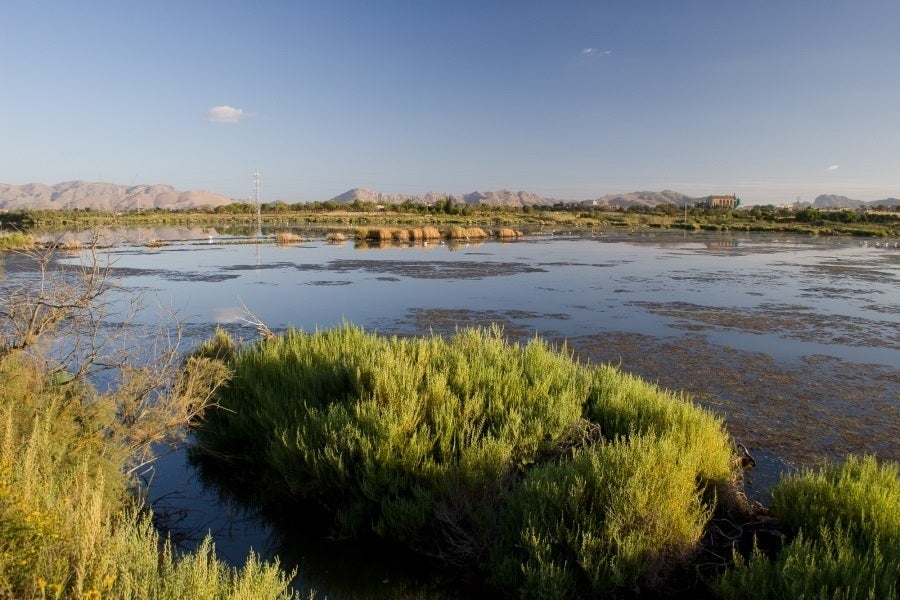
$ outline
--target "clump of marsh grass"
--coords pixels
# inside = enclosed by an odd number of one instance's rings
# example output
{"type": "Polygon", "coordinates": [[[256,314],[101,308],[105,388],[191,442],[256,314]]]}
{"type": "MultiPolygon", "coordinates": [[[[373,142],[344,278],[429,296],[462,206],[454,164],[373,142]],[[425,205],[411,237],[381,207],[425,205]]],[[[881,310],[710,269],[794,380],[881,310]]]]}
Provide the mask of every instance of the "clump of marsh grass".
{"type": "Polygon", "coordinates": [[[200,450],[218,455],[224,453],[258,474],[257,458],[264,455],[272,479],[264,493],[268,502],[283,500],[286,495],[318,500],[336,509],[336,527],[341,535],[362,535],[370,528],[388,538],[426,543],[425,531],[437,504],[452,494],[482,488],[510,469],[533,462],[542,452],[549,451],[579,417],[589,381],[583,369],[536,340],[520,350],[507,346],[497,331],[463,331],[447,342],[437,337],[416,340],[378,337],[346,325],[338,330],[308,334],[295,331],[240,353],[234,363],[234,384],[223,391],[220,401],[225,409],[208,414],[197,435],[200,450]],[[282,442],[270,443],[276,434],[282,442]]]}
{"type": "Polygon", "coordinates": [[[440,231],[436,227],[430,226],[422,227],[422,231],[423,239],[428,240],[433,240],[440,239],[442,236],[440,231]]]}
{"type": "Polygon", "coordinates": [[[345,234],[341,232],[328,232],[325,238],[327,243],[332,244],[341,244],[345,242],[347,238],[345,234]]]}
{"type": "Polygon", "coordinates": [[[697,465],[697,476],[706,482],[714,484],[720,494],[727,491],[735,474],[735,456],[722,419],[690,402],[683,395],[662,389],[637,377],[622,373],[607,364],[594,369],[590,396],[585,406],[585,418],[602,425],[604,436],[611,440],[618,436],[649,435],[670,437],[684,449],[686,459],[697,465]]]}
{"type": "Polygon", "coordinates": [[[300,235],[290,232],[282,231],[284,232],[277,232],[275,235],[275,240],[277,244],[282,245],[296,244],[302,242],[302,238],[300,235]]]}
{"type": "Polygon", "coordinates": [[[735,553],[735,564],[713,586],[722,598],[761,598],[816,597],[859,599],[868,598],[898,598],[900,577],[900,465],[891,461],[879,465],[872,456],[860,458],[851,456],[841,465],[828,464],[816,471],[808,470],[783,478],[772,491],[773,512],[792,539],[771,559],[757,547],[747,559],[735,553]]]}
{"type": "Polygon", "coordinates": [[[379,242],[391,242],[394,238],[394,234],[392,228],[382,227],[368,229],[365,238],[370,241],[379,242]]]}
{"type": "Polygon", "coordinates": [[[61,241],[58,247],[62,250],[70,252],[76,252],[80,251],[84,248],[84,244],[79,240],[75,238],[72,238],[61,241]]]}
{"type": "Polygon", "coordinates": [[[516,239],[523,236],[523,233],[510,228],[501,228],[494,233],[495,237],[506,240],[512,239],[516,239]]]}
{"type": "Polygon", "coordinates": [[[481,227],[469,227],[453,226],[448,231],[445,237],[454,240],[484,239],[488,237],[486,232],[481,227]]]}
{"type": "Polygon", "coordinates": [[[411,238],[409,230],[401,228],[396,228],[391,231],[391,238],[393,241],[404,242],[408,242],[411,238]]]}

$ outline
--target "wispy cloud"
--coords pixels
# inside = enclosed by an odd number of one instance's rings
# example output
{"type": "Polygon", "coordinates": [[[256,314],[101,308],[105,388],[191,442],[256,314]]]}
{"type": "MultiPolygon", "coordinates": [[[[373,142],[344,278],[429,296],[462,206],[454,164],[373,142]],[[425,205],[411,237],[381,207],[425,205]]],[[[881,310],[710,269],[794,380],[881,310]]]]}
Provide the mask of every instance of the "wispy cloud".
{"type": "Polygon", "coordinates": [[[206,115],[206,120],[215,123],[236,123],[242,120],[246,115],[243,109],[231,107],[231,106],[224,105],[222,106],[214,106],[208,109],[206,115]]]}
{"type": "Polygon", "coordinates": [[[586,47],[581,50],[583,55],[608,56],[612,54],[612,50],[608,50],[600,51],[598,49],[591,47],[586,47]]]}
{"type": "Polygon", "coordinates": [[[835,164],[832,164],[825,169],[828,171],[835,171],[839,169],[839,165],[835,164]]]}

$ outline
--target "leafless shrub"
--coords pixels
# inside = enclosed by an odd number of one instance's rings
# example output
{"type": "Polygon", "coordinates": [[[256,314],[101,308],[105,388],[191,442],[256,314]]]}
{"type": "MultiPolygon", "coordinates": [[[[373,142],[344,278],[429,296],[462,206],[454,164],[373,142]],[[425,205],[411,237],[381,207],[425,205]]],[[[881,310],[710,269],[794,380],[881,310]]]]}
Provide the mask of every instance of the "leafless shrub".
{"type": "Polygon", "coordinates": [[[31,268],[13,281],[5,281],[0,300],[0,362],[13,353],[24,353],[39,360],[54,380],[81,390],[94,389],[94,393],[76,395],[79,401],[114,415],[102,434],[117,441],[130,452],[129,472],[134,472],[153,459],[155,445],[162,443],[175,444],[184,433],[185,427],[213,402],[212,395],[227,374],[222,363],[198,358],[184,358],[180,350],[184,325],[174,312],[161,309],[163,314],[150,325],[140,323],[138,318],[144,310],[143,296],[120,288],[112,277],[114,270],[108,254],[100,254],[102,229],[97,228],[74,258],[61,254],[58,245],[48,244],[46,248],[20,253],[31,268]]]}

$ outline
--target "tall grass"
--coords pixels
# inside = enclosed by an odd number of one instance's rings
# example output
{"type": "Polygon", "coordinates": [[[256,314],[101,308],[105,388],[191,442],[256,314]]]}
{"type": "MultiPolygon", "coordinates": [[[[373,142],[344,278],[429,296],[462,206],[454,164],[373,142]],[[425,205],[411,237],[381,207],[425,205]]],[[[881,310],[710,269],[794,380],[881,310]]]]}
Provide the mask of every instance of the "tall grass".
{"type": "Polygon", "coordinates": [[[258,502],[275,507],[296,501],[318,503],[332,518],[333,533],[340,536],[377,535],[405,543],[473,573],[480,571],[504,592],[519,594],[533,589],[554,590],[553,594],[600,593],[641,585],[656,586],[674,567],[691,558],[715,501],[715,494],[702,494],[711,481],[731,482],[734,467],[722,423],[682,399],[606,367],[590,368],[537,338],[524,345],[506,343],[499,329],[460,331],[449,339],[380,337],[348,325],[311,334],[294,331],[237,352],[230,364],[234,376],[218,397],[222,410],[208,412],[197,430],[195,456],[226,470],[232,480],[242,476],[258,502]]]}
{"type": "Polygon", "coordinates": [[[850,457],[840,465],[827,465],[817,471],[807,470],[784,479],[773,489],[773,511],[793,539],[770,560],[759,548],[746,560],[737,554],[734,568],[726,572],[715,588],[723,598],[767,598],[804,597],[853,599],[898,597],[900,583],[900,465],[889,462],[879,465],[873,457],[850,457]]]}
{"type": "Polygon", "coordinates": [[[129,452],[106,436],[112,416],[103,398],[60,378],[48,376],[35,357],[12,351],[0,359],[0,598],[290,598],[289,578],[274,564],[265,564],[252,555],[242,569],[234,569],[216,559],[212,543],[208,538],[195,553],[176,553],[169,541],[161,539],[153,527],[149,513],[138,511],[128,491],[124,468],[129,452]]]}

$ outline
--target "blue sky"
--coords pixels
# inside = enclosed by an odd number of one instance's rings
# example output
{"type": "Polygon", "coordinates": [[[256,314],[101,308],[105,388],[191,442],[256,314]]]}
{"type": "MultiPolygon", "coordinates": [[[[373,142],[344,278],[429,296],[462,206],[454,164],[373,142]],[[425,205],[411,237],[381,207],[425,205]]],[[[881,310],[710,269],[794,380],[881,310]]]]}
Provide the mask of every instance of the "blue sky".
{"type": "Polygon", "coordinates": [[[140,2],[0,1],[0,183],[53,183],[77,179],[118,183],[168,183],[180,189],[205,189],[243,200],[252,194],[252,170],[260,169],[262,200],[323,201],[356,186],[397,193],[523,190],[561,199],[583,200],[609,193],[671,189],[693,195],[736,193],[747,203],[783,203],[831,192],[867,201],[900,194],[900,1],[622,1],[618,2],[442,1],[140,2]]]}

